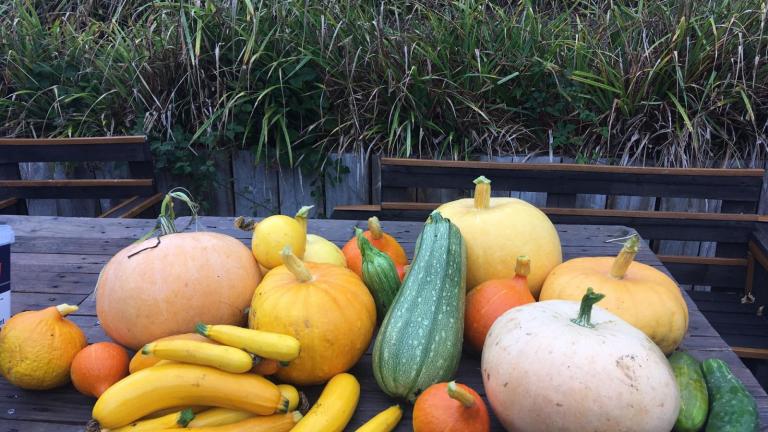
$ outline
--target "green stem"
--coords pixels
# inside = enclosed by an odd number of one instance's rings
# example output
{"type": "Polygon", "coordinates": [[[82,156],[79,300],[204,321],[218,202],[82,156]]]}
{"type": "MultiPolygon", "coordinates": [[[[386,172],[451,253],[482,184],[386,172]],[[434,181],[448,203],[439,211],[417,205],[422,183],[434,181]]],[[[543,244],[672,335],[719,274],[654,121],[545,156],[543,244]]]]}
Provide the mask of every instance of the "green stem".
{"type": "Polygon", "coordinates": [[[363,235],[363,231],[358,227],[355,227],[355,236],[357,241],[358,247],[361,253],[362,258],[365,259],[366,255],[370,254],[370,248],[374,247],[372,246],[367,238],[363,235]]]}
{"type": "Polygon", "coordinates": [[[582,298],[579,311],[577,318],[570,320],[574,323],[583,327],[592,328],[595,326],[591,323],[591,313],[594,305],[605,297],[605,295],[601,293],[595,293],[590,286],[582,298]]]}
{"type": "Polygon", "coordinates": [[[448,382],[447,390],[449,397],[460,402],[463,406],[467,408],[471,408],[475,403],[475,399],[472,394],[471,394],[463,388],[457,385],[455,381],[448,382]]]}
{"type": "Polygon", "coordinates": [[[477,209],[486,209],[490,207],[491,189],[491,181],[484,176],[480,176],[474,180],[475,187],[474,198],[474,207],[477,209]]]}
{"type": "Polygon", "coordinates": [[[195,418],[195,414],[193,410],[189,408],[183,410],[179,413],[179,417],[176,423],[182,428],[186,428],[189,423],[195,418]]]}

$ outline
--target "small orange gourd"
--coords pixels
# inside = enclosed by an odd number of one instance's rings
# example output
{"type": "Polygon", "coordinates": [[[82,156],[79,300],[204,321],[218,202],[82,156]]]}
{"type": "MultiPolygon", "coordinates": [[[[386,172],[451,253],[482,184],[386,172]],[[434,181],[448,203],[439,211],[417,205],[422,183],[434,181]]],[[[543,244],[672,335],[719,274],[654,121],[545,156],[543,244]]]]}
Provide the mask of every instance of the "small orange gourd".
{"type": "Polygon", "coordinates": [[[98,397],[108,388],[116,382],[128,375],[128,366],[129,362],[128,355],[124,348],[112,342],[100,342],[88,346],[79,352],[75,357],[72,363],[70,373],[73,385],[81,393],[87,396],[98,397]]]}
{"type": "Polygon", "coordinates": [[[251,370],[252,373],[255,373],[263,376],[267,376],[275,374],[279,369],[279,363],[277,360],[269,359],[262,358],[251,370]]]}
{"type": "Polygon", "coordinates": [[[453,382],[447,383],[437,383],[426,389],[416,400],[413,412],[413,432],[462,432],[466,431],[481,432],[490,432],[490,418],[485,404],[480,396],[470,387],[453,382]]]}
{"type": "Polygon", "coordinates": [[[479,352],[482,350],[487,334],[495,320],[505,312],[514,307],[536,301],[529,290],[527,278],[530,271],[530,259],[525,256],[519,256],[516,261],[515,276],[509,279],[494,279],[482,283],[470,291],[467,295],[466,301],[464,334],[466,343],[479,352]]]}
{"type": "MultiPolygon", "coordinates": [[[[389,255],[396,267],[408,265],[408,260],[405,251],[395,238],[383,231],[378,218],[374,216],[368,219],[368,229],[363,234],[375,248],[389,255]]],[[[358,276],[362,277],[362,257],[355,235],[344,245],[342,250],[346,258],[348,268],[354,271],[358,276]]]]}
{"type": "Polygon", "coordinates": [[[16,314],[8,320],[0,332],[0,372],[12,385],[29,390],[46,390],[64,385],[69,382],[71,362],[77,353],[87,344],[85,334],[76,324],[63,317],[78,310],[78,306],[63,304],[37,311],[27,311],[16,314]]]}

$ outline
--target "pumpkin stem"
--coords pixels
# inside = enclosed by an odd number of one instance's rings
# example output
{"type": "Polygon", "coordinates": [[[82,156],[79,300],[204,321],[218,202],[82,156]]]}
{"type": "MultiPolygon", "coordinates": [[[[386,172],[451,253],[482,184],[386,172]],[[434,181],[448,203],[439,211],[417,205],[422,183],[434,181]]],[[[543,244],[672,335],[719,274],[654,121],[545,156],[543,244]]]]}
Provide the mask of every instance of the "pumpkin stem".
{"type": "Polygon", "coordinates": [[[449,397],[461,403],[465,408],[471,408],[475,403],[475,399],[472,394],[471,394],[463,388],[457,385],[455,381],[448,382],[447,391],[449,397]]]}
{"type": "Polygon", "coordinates": [[[75,312],[80,308],[77,305],[61,304],[57,306],[56,307],[56,308],[60,315],[63,317],[75,312]]]}
{"type": "Polygon", "coordinates": [[[177,199],[185,203],[190,210],[192,216],[189,223],[186,228],[196,221],[200,206],[192,200],[190,192],[184,188],[177,187],[170,190],[164,198],[161,204],[160,214],[158,215],[156,224],[153,229],[137,241],[143,241],[149,238],[155,233],[159,231],[160,236],[166,235],[179,232],[175,224],[176,215],[174,209],[173,198],[177,199]]]}
{"type": "Polygon", "coordinates": [[[233,224],[235,228],[244,231],[253,231],[258,223],[253,219],[248,219],[242,216],[238,216],[234,221],[233,224]]]}
{"type": "Polygon", "coordinates": [[[518,257],[516,261],[515,274],[521,277],[527,277],[530,273],[530,257],[522,255],[518,257]]]}
{"type": "Polygon", "coordinates": [[[474,198],[474,207],[477,209],[486,209],[490,207],[491,189],[491,181],[484,176],[480,176],[474,180],[475,187],[474,198]]]}
{"type": "Polygon", "coordinates": [[[315,205],[311,205],[309,206],[305,206],[301,207],[295,215],[294,218],[297,220],[304,230],[306,235],[309,213],[309,212],[315,205]]]}
{"type": "Polygon", "coordinates": [[[615,259],[612,266],[610,273],[611,276],[617,279],[622,279],[638,252],[639,246],[639,239],[637,235],[633,235],[624,243],[623,247],[615,259]]]}
{"type": "Polygon", "coordinates": [[[313,278],[311,274],[304,263],[292,253],[290,246],[285,246],[281,253],[282,262],[295,277],[301,282],[307,282],[312,280],[313,278]]]}
{"type": "Polygon", "coordinates": [[[587,290],[581,301],[578,317],[571,320],[574,323],[581,326],[589,328],[593,328],[594,326],[591,322],[591,313],[594,305],[605,297],[605,295],[601,293],[595,293],[591,287],[587,289],[587,290]]]}
{"type": "Polygon", "coordinates": [[[182,428],[186,428],[189,423],[195,418],[195,413],[191,408],[187,408],[179,412],[179,416],[176,423],[182,428]]]}
{"type": "Polygon", "coordinates": [[[373,239],[377,240],[381,239],[383,235],[383,231],[381,227],[379,219],[375,216],[368,219],[368,229],[373,239]]]}

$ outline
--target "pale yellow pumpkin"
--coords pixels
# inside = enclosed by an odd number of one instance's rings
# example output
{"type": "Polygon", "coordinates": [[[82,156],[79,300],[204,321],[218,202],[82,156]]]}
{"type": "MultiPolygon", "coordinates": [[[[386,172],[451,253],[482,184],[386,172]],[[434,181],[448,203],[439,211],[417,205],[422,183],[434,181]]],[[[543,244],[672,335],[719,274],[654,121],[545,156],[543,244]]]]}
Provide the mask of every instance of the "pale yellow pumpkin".
{"type": "Polygon", "coordinates": [[[376,321],[376,312],[373,298],[361,279],[349,269],[334,265],[302,262],[287,250],[282,254],[285,265],[274,268],[265,277],[254,294],[249,316],[249,328],[291,335],[299,340],[301,348],[300,355],[286,367],[281,367],[276,374],[279,379],[297,385],[321,384],[352,367],[368,349],[376,321]]]}
{"type": "Polygon", "coordinates": [[[579,300],[588,286],[606,295],[600,306],[618,316],[642,331],[659,346],[665,354],[671,353],[681,342],[687,330],[688,324],[688,309],[678,286],[670,277],[658,270],[645,264],[633,261],[638,249],[639,239],[634,235],[626,243],[617,257],[585,257],[572,259],[556,267],[547,278],[540,293],[540,300],[562,299],[567,300],[579,300]]]}
{"type": "MultiPolygon", "coordinates": [[[[347,267],[346,259],[340,248],[328,240],[318,235],[312,234],[307,234],[303,262],[324,263],[347,267]]],[[[307,231],[308,219],[308,212],[314,206],[305,206],[300,209],[294,217],[303,227],[305,232],[307,231]]]]}
{"type": "Polygon", "coordinates": [[[562,261],[561,245],[557,231],[547,216],[533,205],[515,198],[491,198],[490,180],[482,177],[475,180],[476,187],[474,199],[461,199],[441,205],[438,210],[443,216],[458,226],[467,246],[467,287],[474,287],[486,281],[494,279],[512,279],[515,275],[515,262],[518,256],[527,255],[531,261],[531,271],[528,277],[528,283],[532,294],[536,297],[544,280],[549,272],[562,261]]]}

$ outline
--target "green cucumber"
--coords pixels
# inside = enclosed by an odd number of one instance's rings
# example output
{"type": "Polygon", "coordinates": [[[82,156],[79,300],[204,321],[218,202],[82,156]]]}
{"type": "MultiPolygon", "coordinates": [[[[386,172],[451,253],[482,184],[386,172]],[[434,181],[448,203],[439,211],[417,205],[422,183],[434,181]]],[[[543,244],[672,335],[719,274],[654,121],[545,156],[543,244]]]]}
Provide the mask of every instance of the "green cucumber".
{"type": "Polygon", "coordinates": [[[458,368],[462,347],[465,303],[466,269],[466,248],[458,227],[435,211],[430,216],[417,240],[415,254],[409,271],[382,324],[375,342],[373,352],[373,370],[375,379],[382,390],[390,396],[413,402],[420,393],[432,384],[451,380],[458,368]]]}
{"type": "Polygon", "coordinates": [[[699,362],[687,353],[677,351],[670,356],[669,361],[675,375],[679,390],[681,403],[680,411],[673,430],[677,432],[696,432],[702,429],[706,422],[709,406],[709,401],[706,384],[699,362]]]}
{"type": "Polygon", "coordinates": [[[401,285],[397,270],[393,261],[387,254],[374,247],[363,234],[361,229],[355,227],[355,235],[357,239],[358,247],[361,252],[362,260],[362,274],[363,280],[374,298],[377,310],[377,315],[380,320],[384,318],[390,307],[401,285]]]}
{"type": "Polygon", "coordinates": [[[727,364],[719,359],[708,359],[702,362],[702,366],[708,389],[710,401],[710,412],[706,427],[706,432],[757,432],[759,427],[759,419],[756,402],[740,380],[734,376],[727,364]]]}

